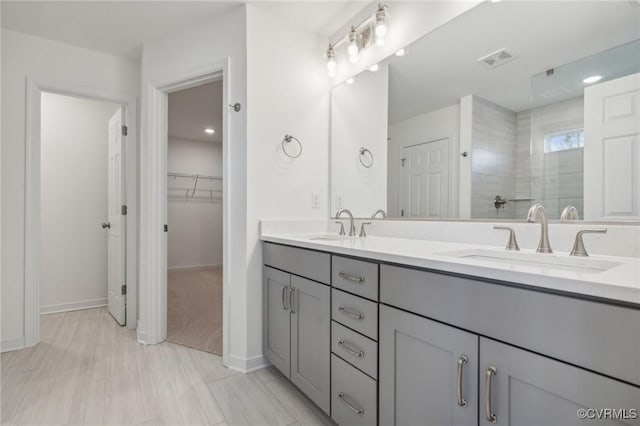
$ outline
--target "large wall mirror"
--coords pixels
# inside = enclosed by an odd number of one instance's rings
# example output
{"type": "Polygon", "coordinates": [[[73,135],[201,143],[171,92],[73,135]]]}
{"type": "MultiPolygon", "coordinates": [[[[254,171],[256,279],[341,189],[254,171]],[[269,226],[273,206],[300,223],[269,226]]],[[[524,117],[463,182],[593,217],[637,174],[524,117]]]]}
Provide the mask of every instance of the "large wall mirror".
{"type": "Polygon", "coordinates": [[[380,208],[395,218],[523,219],[532,204],[544,204],[550,219],[574,218],[567,206],[574,206],[579,219],[640,221],[640,2],[626,1],[507,1],[481,4],[410,45],[403,56],[395,55],[380,63],[377,71],[365,71],[332,89],[331,109],[331,216],[340,208],[348,208],[358,217],[369,217],[380,208]]]}

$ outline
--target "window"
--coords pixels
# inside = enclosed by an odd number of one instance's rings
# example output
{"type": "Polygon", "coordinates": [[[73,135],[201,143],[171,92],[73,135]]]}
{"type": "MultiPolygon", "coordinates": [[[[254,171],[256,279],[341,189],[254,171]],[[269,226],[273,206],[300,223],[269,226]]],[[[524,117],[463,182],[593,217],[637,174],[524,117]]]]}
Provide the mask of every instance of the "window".
{"type": "Polygon", "coordinates": [[[558,132],[545,135],[544,140],[544,152],[547,153],[575,149],[584,147],[584,129],[575,129],[566,131],[558,132]]]}

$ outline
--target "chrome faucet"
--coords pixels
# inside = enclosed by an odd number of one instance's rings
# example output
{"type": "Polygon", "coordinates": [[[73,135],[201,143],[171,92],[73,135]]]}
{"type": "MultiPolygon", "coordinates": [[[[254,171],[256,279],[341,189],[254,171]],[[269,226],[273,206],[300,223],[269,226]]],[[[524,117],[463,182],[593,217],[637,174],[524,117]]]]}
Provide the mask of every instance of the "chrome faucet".
{"type": "Polygon", "coordinates": [[[387,217],[387,216],[386,212],[382,209],[378,209],[376,212],[375,211],[371,217],[371,218],[375,218],[379,213],[383,219],[387,217]]]}
{"type": "Polygon", "coordinates": [[[356,231],[354,219],[353,214],[347,209],[339,209],[336,214],[336,219],[339,219],[342,214],[343,213],[347,214],[349,218],[350,222],[349,232],[348,236],[354,236],[356,235],[356,231]]]}
{"type": "Polygon", "coordinates": [[[537,250],[538,253],[553,253],[553,250],[551,249],[548,237],[548,221],[546,212],[544,208],[541,204],[534,204],[530,209],[527,216],[527,222],[534,223],[536,218],[539,214],[540,218],[541,228],[541,235],[539,244],[537,250]]]}
{"type": "Polygon", "coordinates": [[[579,216],[578,212],[575,206],[569,205],[564,208],[561,214],[560,219],[561,221],[574,220],[578,220],[579,216]]]}

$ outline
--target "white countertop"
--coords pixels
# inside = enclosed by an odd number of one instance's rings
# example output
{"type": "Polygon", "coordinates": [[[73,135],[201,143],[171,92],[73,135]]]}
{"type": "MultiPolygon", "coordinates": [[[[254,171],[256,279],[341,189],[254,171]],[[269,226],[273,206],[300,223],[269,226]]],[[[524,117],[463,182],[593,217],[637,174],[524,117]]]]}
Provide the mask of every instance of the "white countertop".
{"type": "MultiPolygon", "coordinates": [[[[591,256],[590,259],[614,262],[619,264],[605,271],[584,271],[572,269],[559,269],[538,264],[509,263],[488,259],[464,258],[456,257],[445,254],[465,250],[489,250],[493,252],[505,252],[493,246],[387,237],[369,236],[365,238],[346,238],[342,240],[311,240],[316,235],[289,235],[263,234],[261,238],[264,241],[328,252],[417,267],[444,271],[572,293],[625,302],[640,305],[640,259],[614,256],[591,256]]],[[[570,258],[567,253],[538,254],[533,250],[522,249],[521,253],[528,253],[538,256],[555,256],[559,258],[570,258]]]]}

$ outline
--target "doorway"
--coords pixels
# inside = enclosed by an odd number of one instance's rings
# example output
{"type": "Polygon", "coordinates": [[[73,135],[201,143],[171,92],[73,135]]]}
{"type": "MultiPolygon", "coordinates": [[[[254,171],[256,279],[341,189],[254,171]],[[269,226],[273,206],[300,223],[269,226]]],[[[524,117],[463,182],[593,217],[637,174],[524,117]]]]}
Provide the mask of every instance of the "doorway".
{"type": "Polygon", "coordinates": [[[196,86],[168,93],[167,201],[167,340],[179,344],[222,356],[223,268],[223,127],[223,82],[221,77],[196,86]]]}
{"type": "Polygon", "coordinates": [[[449,139],[445,138],[420,144],[404,147],[402,161],[400,195],[401,193],[401,216],[410,217],[429,218],[448,217],[449,193],[449,139]]]}
{"type": "Polygon", "coordinates": [[[106,306],[119,325],[126,325],[126,303],[123,286],[126,282],[126,228],[121,206],[125,205],[125,194],[123,136],[125,110],[119,103],[47,92],[41,92],[40,97],[40,294],[40,314],[44,315],[106,306]]]}

